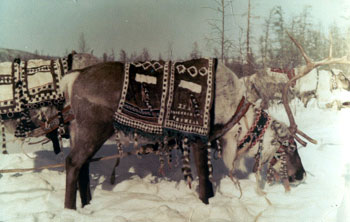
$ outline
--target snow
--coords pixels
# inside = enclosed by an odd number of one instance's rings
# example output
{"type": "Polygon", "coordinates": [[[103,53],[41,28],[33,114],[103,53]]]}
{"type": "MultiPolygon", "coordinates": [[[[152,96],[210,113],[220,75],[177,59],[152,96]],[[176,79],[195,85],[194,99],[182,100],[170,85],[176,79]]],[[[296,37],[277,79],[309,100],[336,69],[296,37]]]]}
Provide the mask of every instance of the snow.
{"type": "MultiPolygon", "coordinates": [[[[39,171],[0,175],[0,221],[24,221],[28,222],[41,221],[62,221],[66,222],[81,221],[107,221],[130,222],[138,221],[207,222],[254,221],[264,222],[279,221],[289,222],[300,221],[320,222],[350,221],[349,197],[350,189],[349,173],[350,165],[350,149],[348,141],[350,126],[350,109],[334,110],[320,109],[312,105],[306,109],[297,101],[292,101],[291,105],[299,128],[318,141],[317,146],[309,143],[306,148],[302,147],[298,151],[308,175],[305,181],[297,186],[293,186],[291,192],[285,193],[283,186],[279,184],[263,186],[267,197],[257,195],[255,178],[253,174],[241,175],[240,183],[243,193],[241,199],[239,191],[231,181],[221,160],[214,160],[214,181],[215,197],[211,198],[209,205],[204,205],[198,198],[198,177],[193,183],[190,190],[183,180],[180,166],[166,169],[166,177],[158,176],[158,158],[152,155],[146,156],[141,159],[133,156],[123,158],[120,165],[117,169],[116,185],[110,185],[109,178],[114,162],[113,160],[91,163],[91,185],[93,198],[90,204],[81,209],[79,196],[76,211],[64,209],[65,174],[62,168],[39,171]]],[[[23,153],[18,143],[10,143],[8,147],[10,155],[0,155],[0,169],[25,168],[60,163],[69,151],[67,140],[63,155],[55,156],[50,145],[24,145],[27,155],[23,153]]],[[[276,106],[269,109],[270,114],[281,121],[288,122],[283,106],[276,106]]],[[[95,156],[102,156],[114,154],[116,149],[112,141],[108,141],[95,156]]],[[[191,169],[196,177],[195,166],[191,169]]]]}

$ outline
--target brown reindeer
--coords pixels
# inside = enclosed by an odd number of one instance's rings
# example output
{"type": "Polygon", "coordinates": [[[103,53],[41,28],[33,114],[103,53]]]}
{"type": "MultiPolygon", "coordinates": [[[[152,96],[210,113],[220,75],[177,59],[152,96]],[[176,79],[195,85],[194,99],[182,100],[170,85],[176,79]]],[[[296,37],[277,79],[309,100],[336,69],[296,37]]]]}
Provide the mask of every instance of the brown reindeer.
{"type": "MultiPolygon", "coordinates": [[[[280,124],[276,121],[272,121],[265,112],[257,110],[254,105],[244,100],[245,87],[241,80],[230,70],[219,61],[214,80],[214,98],[211,110],[211,117],[207,140],[193,134],[189,136],[185,133],[174,130],[170,137],[183,139],[182,145],[187,145],[191,147],[194,155],[199,181],[199,198],[208,205],[208,199],[214,195],[212,184],[209,178],[210,170],[207,144],[217,139],[221,142],[224,152],[225,163],[229,163],[227,168],[232,169],[232,161],[238,152],[242,155],[254,153],[258,156],[260,161],[256,162],[260,169],[262,164],[268,161],[276,179],[283,170],[283,178],[288,177],[292,180],[302,180],[305,172],[293,141],[289,133],[280,130],[280,124]],[[254,136],[244,142],[237,153],[238,147],[230,142],[234,131],[238,129],[237,124],[247,119],[249,124],[256,121],[250,113],[260,112],[261,117],[253,130],[258,136],[254,136]],[[266,148],[248,149],[256,144],[260,144],[266,137],[266,148]],[[262,136],[267,127],[271,128],[269,135],[262,136]],[[283,137],[285,141],[279,141],[283,137]],[[276,144],[271,145],[272,141],[276,144]]],[[[79,188],[82,205],[83,207],[91,201],[91,195],[89,181],[89,161],[105,142],[109,138],[115,133],[115,127],[114,120],[119,108],[124,104],[125,97],[129,95],[124,93],[126,70],[129,70],[129,65],[118,62],[109,62],[90,67],[66,76],[63,80],[63,88],[67,102],[71,105],[75,118],[70,124],[71,146],[71,151],[66,159],[66,183],[65,208],[76,209],[76,193],[79,188]]],[[[157,82],[153,77],[142,77],[139,72],[139,78],[148,83],[132,89],[143,90],[142,96],[126,98],[135,102],[139,100],[144,102],[145,108],[142,112],[150,113],[150,119],[161,116],[161,111],[156,116],[152,110],[152,98],[157,96],[148,95],[152,89],[151,85],[157,82]]],[[[182,63],[172,63],[170,70],[192,70],[185,73],[188,79],[200,73],[194,71],[191,65],[197,64],[197,59],[182,63]]],[[[167,142],[151,136],[146,126],[145,131],[137,133],[144,135],[144,139],[152,138],[145,143],[152,144],[156,143],[161,144],[167,142]]],[[[180,107],[191,111],[193,115],[197,115],[196,108],[197,102],[193,102],[192,94],[191,101],[184,102],[180,107]]],[[[189,94],[192,92],[199,92],[201,88],[192,84],[185,85],[180,82],[185,89],[181,89],[189,94]]],[[[116,128],[126,134],[135,133],[130,127],[118,124],[116,128]]],[[[136,115],[134,117],[136,124],[141,124],[136,115]]],[[[175,100],[181,100],[181,97],[174,95],[175,100]]],[[[154,67],[150,73],[158,69],[154,67]]]]}

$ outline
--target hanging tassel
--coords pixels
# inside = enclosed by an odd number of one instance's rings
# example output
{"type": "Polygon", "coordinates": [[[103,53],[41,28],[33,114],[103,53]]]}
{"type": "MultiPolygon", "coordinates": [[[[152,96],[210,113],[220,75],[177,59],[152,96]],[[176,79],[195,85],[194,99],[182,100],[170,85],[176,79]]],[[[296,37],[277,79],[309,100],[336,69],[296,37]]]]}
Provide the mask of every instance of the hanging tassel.
{"type": "Polygon", "coordinates": [[[284,150],[281,156],[281,162],[282,168],[281,166],[279,174],[281,175],[282,182],[286,192],[290,191],[290,186],[288,176],[288,169],[287,167],[286,154],[284,150]]]}
{"type": "Polygon", "coordinates": [[[2,144],[2,153],[4,154],[8,154],[6,147],[6,139],[5,128],[4,121],[1,117],[0,115],[0,124],[1,128],[2,144]]]}
{"type": "Polygon", "coordinates": [[[213,169],[211,155],[211,151],[212,149],[211,144],[209,141],[207,144],[207,152],[208,166],[209,180],[212,181],[213,177],[213,169]]]}
{"type": "Polygon", "coordinates": [[[160,175],[165,176],[164,167],[165,166],[164,161],[164,145],[162,144],[160,144],[159,156],[159,158],[160,166],[158,171],[160,175]]]}
{"type": "Polygon", "coordinates": [[[262,155],[261,155],[263,147],[263,145],[262,147],[263,142],[260,138],[259,143],[258,152],[256,154],[254,158],[255,159],[255,163],[253,168],[253,172],[256,172],[261,171],[261,165],[262,165],[261,163],[262,155]]]}
{"type": "Polygon", "coordinates": [[[58,135],[59,142],[61,151],[63,150],[63,142],[62,138],[65,133],[64,124],[64,119],[63,114],[61,110],[62,110],[62,107],[59,107],[58,110],[59,110],[58,113],[59,120],[58,135]]]}
{"type": "Polygon", "coordinates": [[[164,146],[165,154],[167,157],[167,162],[170,169],[172,168],[172,150],[169,146],[169,143],[168,138],[166,135],[163,140],[164,146]]]}
{"type": "Polygon", "coordinates": [[[272,166],[271,167],[269,163],[267,174],[267,181],[271,186],[276,180],[276,176],[277,172],[274,170],[272,166]]]}
{"type": "Polygon", "coordinates": [[[165,136],[163,142],[158,142],[159,146],[159,148],[157,152],[156,152],[159,156],[159,158],[160,166],[158,171],[161,176],[165,176],[164,168],[165,164],[164,160],[164,156],[166,152],[166,148],[165,141],[167,140],[165,136]]]}
{"type": "MultiPolygon", "coordinates": [[[[115,140],[117,148],[117,154],[119,154],[119,156],[122,156],[123,154],[123,150],[122,145],[120,141],[120,137],[119,132],[116,128],[115,130],[115,140]]],[[[118,157],[117,158],[115,164],[114,164],[112,172],[110,178],[110,183],[113,185],[115,182],[115,173],[116,169],[119,165],[120,161],[120,157],[118,157]]]]}
{"type": "Polygon", "coordinates": [[[136,148],[137,150],[138,144],[138,134],[136,132],[133,134],[134,138],[134,146],[133,144],[135,150],[136,148]]]}
{"type": "Polygon", "coordinates": [[[172,168],[172,153],[170,149],[167,153],[167,159],[168,161],[167,162],[170,169],[172,168]]]}
{"type": "Polygon", "coordinates": [[[181,153],[183,149],[182,148],[181,142],[176,139],[175,147],[174,148],[176,151],[176,157],[174,166],[175,168],[179,166],[180,162],[180,158],[178,153],[180,152],[178,152],[180,149],[181,153]]]}
{"type": "Polygon", "coordinates": [[[222,147],[220,143],[220,140],[218,139],[216,140],[217,150],[217,158],[220,159],[222,158],[222,147]]]}
{"type": "Polygon", "coordinates": [[[152,112],[152,105],[150,103],[150,97],[148,88],[147,88],[145,83],[143,83],[142,86],[142,101],[144,102],[151,114],[152,115],[153,115],[152,112]]]}
{"type": "Polygon", "coordinates": [[[63,141],[62,137],[65,133],[64,127],[63,126],[59,126],[58,131],[58,136],[60,148],[61,151],[63,148],[63,141]]]}
{"type": "Polygon", "coordinates": [[[189,140],[186,136],[182,141],[183,153],[183,158],[182,156],[183,164],[182,169],[184,177],[188,184],[190,189],[191,189],[191,184],[193,179],[192,177],[190,164],[189,147],[189,140]]]}

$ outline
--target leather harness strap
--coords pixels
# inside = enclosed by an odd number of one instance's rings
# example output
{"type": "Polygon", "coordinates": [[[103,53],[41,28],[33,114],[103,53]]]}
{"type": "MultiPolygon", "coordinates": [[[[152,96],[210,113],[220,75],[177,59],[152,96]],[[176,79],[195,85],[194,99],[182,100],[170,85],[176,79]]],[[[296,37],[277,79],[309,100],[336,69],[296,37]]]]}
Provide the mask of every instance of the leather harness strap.
{"type": "Polygon", "coordinates": [[[243,116],[245,115],[249,108],[251,104],[251,103],[246,100],[244,96],[243,96],[234,114],[230,119],[224,126],[220,127],[220,129],[214,130],[213,134],[209,137],[209,142],[213,141],[219,138],[225,134],[240,121],[243,116]]]}

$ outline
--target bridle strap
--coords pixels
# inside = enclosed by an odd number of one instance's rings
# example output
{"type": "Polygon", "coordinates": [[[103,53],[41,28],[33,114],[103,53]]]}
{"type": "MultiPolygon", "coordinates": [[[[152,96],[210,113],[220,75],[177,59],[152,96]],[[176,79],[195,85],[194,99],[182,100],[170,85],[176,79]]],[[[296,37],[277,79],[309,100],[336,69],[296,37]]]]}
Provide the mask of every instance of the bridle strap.
{"type": "Polygon", "coordinates": [[[210,136],[208,141],[211,142],[219,138],[225,134],[240,121],[243,116],[245,115],[249,108],[251,104],[251,103],[246,100],[244,96],[243,96],[234,114],[226,124],[218,130],[214,131],[214,133],[210,136]]]}

